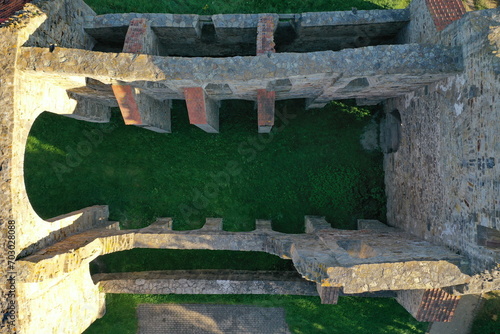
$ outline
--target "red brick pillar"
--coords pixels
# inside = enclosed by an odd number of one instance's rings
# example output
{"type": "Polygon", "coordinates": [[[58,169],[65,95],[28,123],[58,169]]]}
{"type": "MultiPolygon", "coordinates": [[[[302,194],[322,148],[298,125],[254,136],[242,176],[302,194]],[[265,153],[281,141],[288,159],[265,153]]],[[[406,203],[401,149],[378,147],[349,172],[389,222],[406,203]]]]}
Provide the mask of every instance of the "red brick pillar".
{"type": "Polygon", "coordinates": [[[452,22],[458,20],[467,12],[461,0],[426,0],[426,4],[429,11],[432,17],[437,30],[441,31],[452,22]]]}
{"type": "Polygon", "coordinates": [[[263,14],[259,16],[259,20],[257,30],[257,48],[256,52],[258,56],[269,52],[275,53],[274,33],[277,27],[277,18],[275,15],[263,14]]]}
{"type": "Polygon", "coordinates": [[[142,123],[141,115],[140,115],[133,88],[129,85],[112,84],[111,86],[114,94],[117,101],[123,118],[126,125],[141,125],[142,123]]]}
{"type": "Polygon", "coordinates": [[[417,321],[434,322],[450,322],[453,317],[460,298],[460,297],[449,294],[443,290],[438,288],[439,289],[415,290],[407,290],[398,292],[397,300],[417,321]]]}
{"type": "MultiPolygon", "coordinates": [[[[275,91],[268,91],[265,89],[259,89],[257,92],[258,126],[258,133],[269,133],[274,125],[275,99],[276,97],[275,91]]],[[[257,49],[256,51],[257,55],[261,55],[269,53],[275,53],[274,33],[277,27],[278,19],[276,15],[263,14],[259,16],[259,20],[257,30],[257,49]]]]}
{"type": "Polygon", "coordinates": [[[258,121],[258,133],[269,133],[274,125],[275,99],[275,91],[268,91],[265,89],[258,89],[257,92],[258,121]]]}
{"type": "MultiPolygon", "coordinates": [[[[154,99],[138,88],[133,87],[124,83],[117,83],[112,85],[112,89],[116,98],[125,123],[128,125],[134,125],[158,132],[171,132],[170,107],[170,101],[166,100],[162,101],[154,99]]],[[[144,54],[159,55],[161,46],[153,31],[151,30],[149,21],[143,18],[132,19],[129,28],[127,32],[123,49],[124,53],[144,54]]]]}
{"type": "Polygon", "coordinates": [[[190,123],[209,133],[219,133],[219,107],[217,102],[207,97],[205,92],[202,87],[190,87],[188,88],[184,88],[184,93],[186,101],[190,123]]]}

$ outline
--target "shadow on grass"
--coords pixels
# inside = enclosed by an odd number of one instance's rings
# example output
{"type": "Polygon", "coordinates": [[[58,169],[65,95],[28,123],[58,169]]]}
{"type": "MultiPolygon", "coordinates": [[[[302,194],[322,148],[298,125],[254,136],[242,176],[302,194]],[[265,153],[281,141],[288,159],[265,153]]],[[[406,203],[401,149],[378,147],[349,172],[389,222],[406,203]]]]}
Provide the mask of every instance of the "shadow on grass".
{"type": "Polygon", "coordinates": [[[98,333],[117,334],[137,333],[137,319],[135,309],[139,303],[179,303],[240,304],[267,307],[285,307],[287,322],[292,333],[308,334],[317,333],[336,333],[343,334],[348,333],[365,334],[411,334],[424,333],[428,323],[420,323],[414,320],[394,299],[345,297],[340,297],[338,305],[321,305],[319,297],[290,296],[286,295],[277,296],[241,295],[142,295],[110,294],[106,296],[107,312],[103,318],[97,320],[83,333],[88,334],[98,333]]]}
{"type": "Polygon", "coordinates": [[[253,270],[276,271],[296,271],[291,260],[284,260],[278,257],[267,253],[259,252],[222,251],[204,250],[179,250],[157,249],[133,249],[100,256],[97,261],[91,262],[91,273],[94,274],[100,272],[130,272],[164,270],[181,270],[214,269],[253,270]]]}

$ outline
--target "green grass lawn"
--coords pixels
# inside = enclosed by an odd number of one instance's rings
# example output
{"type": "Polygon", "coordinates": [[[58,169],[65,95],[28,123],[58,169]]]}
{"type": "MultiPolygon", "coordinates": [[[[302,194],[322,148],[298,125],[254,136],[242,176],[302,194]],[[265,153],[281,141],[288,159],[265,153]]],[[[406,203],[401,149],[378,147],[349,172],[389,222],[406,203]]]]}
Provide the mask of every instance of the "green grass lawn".
{"type": "Polygon", "coordinates": [[[285,271],[290,271],[295,270],[291,260],[284,260],[276,256],[267,253],[257,252],[224,251],[202,250],[179,250],[157,249],[135,249],[131,250],[113,253],[98,257],[98,261],[91,262],[91,273],[104,272],[129,272],[163,270],[180,270],[213,269],[256,270],[285,271]]]}
{"type": "Polygon", "coordinates": [[[177,0],[159,0],[155,1],[139,0],[85,0],[98,14],[115,13],[126,13],[130,12],[143,13],[169,13],[209,15],[214,14],[237,13],[297,13],[315,11],[327,11],[350,10],[355,7],[360,10],[383,9],[399,9],[404,8],[409,4],[410,0],[351,0],[347,1],[337,0],[305,0],[301,1],[293,0],[235,0],[231,1],[217,0],[191,0],[187,1],[177,0]]]}
{"type": "Polygon", "coordinates": [[[295,100],[277,104],[277,111],[285,110],[289,117],[283,124],[278,118],[275,130],[271,135],[257,133],[257,118],[251,102],[227,101],[222,105],[220,134],[209,134],[189,124],[185,105],[181,102],[173,104],[173,134],[160,134],[133,126],[125,126],[117,111],[110,124],[88,123],[48,113],[44,114],[35,122],[28,140],[25,167],[26,184],[31,203],[42,217],[47,218],[95,204],[109,204],[110,218],[119,221],[126,229],[148,226],[158,217],[173,217],[175,229],[191,229],[201,227],[207,217],[223,217],[224,229],[232,231],[253,230],[256,219],[271,219],[275,230],[290,233],[303,232],[304,215],[323,215],[335,227],[353,229],[357,218],[384,218],[385,199],[383,193],[382,153],[363,151],[359,141],[362,130],[370,118],[357,119],[362,110],[350,109],[342,103],[334,103],[323,109],[304,111],[303,101],[295,100]],[[349,110],[359,111],[350,115],[349,110]]]}
{"type": "Polygon", "coordinates": [[[417,323],[394,299],[370,298],[340,297],[338,305],[321,305],[318,297],[291,296],[247,295],[148,295],[108,294],[106,298],[107,310],[105,317],[97,320],[83,333],[88,334],[131,334],[137,332],[137,322],[135,312],[136,306],[141,303],[184,303],[241,304],[268,307],[283,307],[286,311],[286,320],[292,333],[297,334],[332,334],[336,333],[341,334],[399,334],[424,333],[428,323],[417,323]]]}
{"type": "Polygon", "coordinates": [[[483,295],[482,306],[479,310],[474,321],[471,331],[471,334],[500,334],[500,291],[493,291],[483,295]]]}

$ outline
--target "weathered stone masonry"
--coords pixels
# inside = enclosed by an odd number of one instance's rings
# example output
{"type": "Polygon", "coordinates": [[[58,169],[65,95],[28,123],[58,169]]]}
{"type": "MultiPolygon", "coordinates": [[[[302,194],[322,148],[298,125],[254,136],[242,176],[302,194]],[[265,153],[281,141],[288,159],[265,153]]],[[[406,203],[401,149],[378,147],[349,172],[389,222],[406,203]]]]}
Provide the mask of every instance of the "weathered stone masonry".
{"type": "MultiPolygon", "coordinates": [[[[29,3],[15,20],[5,21],[0,30],[1,55],[0,116],[0,188],[2,235],[6,236],[8,219],[16,222],[17,326],[19,333],[80,333],[104,313],[104,296],[97,286],[109,287],[110,277],[90,277],[88,263],[102,254],[140,247],[180,249],[222,249],[266,252],[290,259],[304,280],[300,284],[309,293],[319,293],[323,303],[335,303],[339,295],[373,293],[395,297],[419,321],[449,321],[461,295],[500,289],[498,265],[499,197],[498,136],[499,85],[500,13],[496,10],[465,13],[458,0],[415,0],[407,10],[310,13],[229,15],[117,14],[98,16],[81,1],[52,0],[29,3]],[[257,220],[255,232],[222,232],[222,219],[208,219],[203,229],[191,231],[171,231],[171,220],[163,219],[144,229],[120,231],[118,223],[108,221],[107,206],[96,206],[44,221],[32,209],[25,190],[23,174],[24,149],[30,127],[41,112],[47,111],[92,122],[109,122],[109,108],[119,106],[126,123],[161,132],[170,132],[170,100],[186,100],[190,122],[208,132],[218,132],[218,103],[224,99],[256,100],[260,132],[272,131],[275,99],[305,98],[308,108],[320,107],[335,99],[357,98],[360,103],[383,103],[391,120],[384,123],[385,143],[391,143],[384,163],[388,204],[389,227],[374,221],[361,221],[358,231],[335,230],[320,217],[306,217],[306,234],[288,235],[271,230],[269,221],[257,220]]],[[[126,274],[122,281],[139,274],[145,285],[122,284],[122,289],[140,293],[169,282],[182,291],[174,273],[126,274]]],[[[228,292],[252,287],[240,284],[244,279],[211,274],[201,283],[217,292],[217,281],[224,280],[228,292]]],[[[252,278],[270,289],[289,293],[293,279],[277,286],[269,274],[252,278]]],[[[1,270],[6,271],[7,252],[1,259],[1,270]]],[[[9,300],[0,300],[3,310],[9,300]]]]}
{"type": "Polygon", "coordinates": [[[486,247],[481,238],[489,235],[493,242],[494,234],[500,230],[499,188],[500,172],[498,164],[499,143],[498,126],[500,104],[499,100],[500,64],[498,49],[500,45],[500,17],[497,9],[466,13],[462,19],[451,24],[440,33],[425,33],[425,27],[431,26],[435,18],[421,10],[419,1],[411,4],[412,13],[416,18],[401,36],[407,42],[417,42],[460,47],[464,58],[464,68],[463,72],[403,96],[386,101],[385,107],[388,113],[398,109],[401,119],[401,140],[397,152],[386,155],[384,165],[388,198],[388,224],[399,227],[427,240],[459,251],[468,257],[473,273],[483,272],[482,276],[474,277],[469,285],[460,289],[470,293],[479,292],[483,289],[498,289],[500,251],[499,247],[486,247]],[[485,230],[492,233],[480,233],[485,230]]]}

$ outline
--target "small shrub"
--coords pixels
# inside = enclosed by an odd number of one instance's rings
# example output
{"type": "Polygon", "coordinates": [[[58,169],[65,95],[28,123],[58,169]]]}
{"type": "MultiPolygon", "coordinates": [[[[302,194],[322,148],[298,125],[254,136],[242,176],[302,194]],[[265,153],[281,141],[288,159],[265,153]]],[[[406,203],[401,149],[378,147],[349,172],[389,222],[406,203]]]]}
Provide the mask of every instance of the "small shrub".
{"type": "Polygon", "coordinates": [[[349,104],[344,103],[339,101],[333,101],[329,103],[329,104],[335,107],[342,112],[353,116],[357,119],[355,120],[360,120],[371,115],[372,111],[368,108],[359,107],[349,104]]]}

